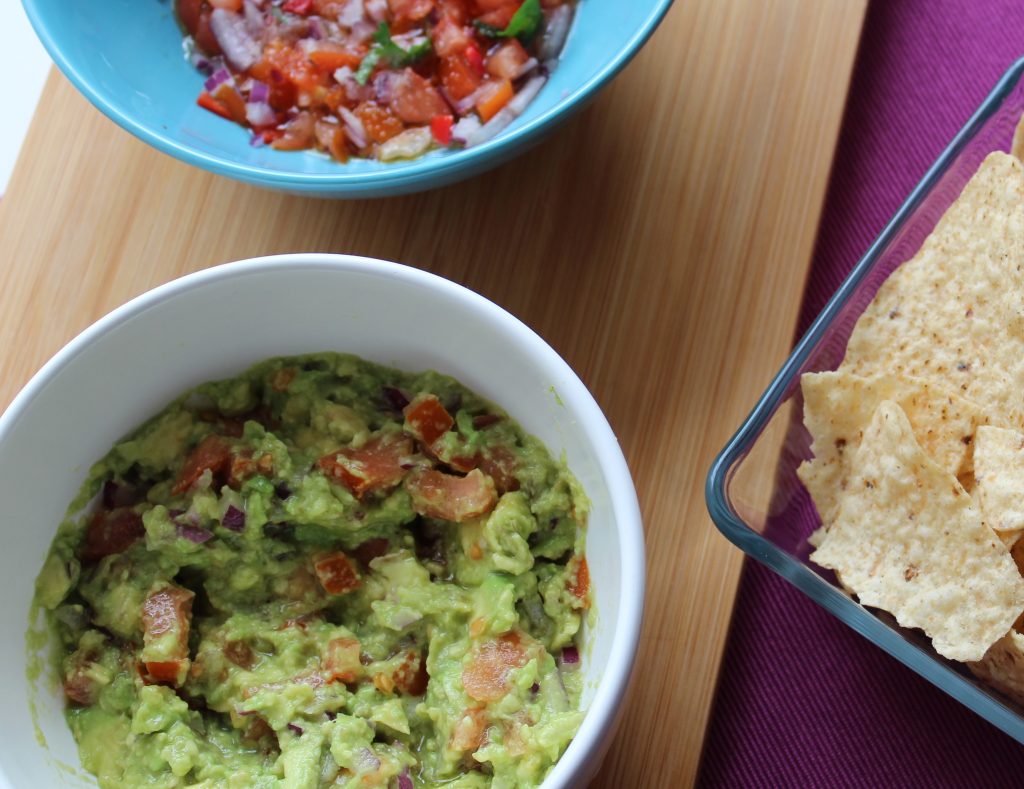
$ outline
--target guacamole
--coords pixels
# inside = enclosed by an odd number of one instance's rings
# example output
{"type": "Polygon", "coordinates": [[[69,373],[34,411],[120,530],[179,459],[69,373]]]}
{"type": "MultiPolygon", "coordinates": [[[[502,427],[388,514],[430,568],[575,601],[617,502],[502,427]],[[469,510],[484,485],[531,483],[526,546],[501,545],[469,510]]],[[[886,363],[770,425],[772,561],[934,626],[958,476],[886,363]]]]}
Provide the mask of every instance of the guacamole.
{"type": "Polygon", "coordinates": [[[579,657],[581,619],[590,605],[590,577],[582,548],[587,501],[571,473],[500,409],[437,372],[409,374],[340,354],[325,353],[265,361],[237,378],[209,383],[187,393],[118,444],[97,464],[56,537],[37,583],[37,596],[60,646],[60,677],[68,703],[67,717],[84,765],[104,787],[361,787],[529,787],[539,785],[581,724],[579,657]]]}

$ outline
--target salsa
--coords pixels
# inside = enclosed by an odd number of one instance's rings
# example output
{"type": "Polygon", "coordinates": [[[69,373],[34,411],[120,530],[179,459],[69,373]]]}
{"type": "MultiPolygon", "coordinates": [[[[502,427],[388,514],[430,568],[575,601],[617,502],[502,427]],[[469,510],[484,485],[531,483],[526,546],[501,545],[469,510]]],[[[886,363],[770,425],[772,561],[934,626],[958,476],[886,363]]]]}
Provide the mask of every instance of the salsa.
{"type": "Polygon", "coordinates": [[[237,378],[205,384],[181,397],[114,447],[97,464],[58,532],[37,583],[36,597],[59,645],[59,674],[83,765],[105,787],[390,787],[531,787],[540,784],[581,723],[580,628],[593,596],[583,545],[588,502],[573,474],[501,410],[443,374],[398,372],[348,355],[324,353],[265,361],[237,378]]]}
{"type": "Polygon", "coordinates": [[[318,149],[342,163],[354,156],[388,161],[415,158],[436,148],[465,147],[485,142],[510,124],[539,93],[564,44],[573,15],[572,0],[175,0],[193,62],[208,76],[198,105],[252,130],[253,145],[267,144],[279,150],[318,149]]]}

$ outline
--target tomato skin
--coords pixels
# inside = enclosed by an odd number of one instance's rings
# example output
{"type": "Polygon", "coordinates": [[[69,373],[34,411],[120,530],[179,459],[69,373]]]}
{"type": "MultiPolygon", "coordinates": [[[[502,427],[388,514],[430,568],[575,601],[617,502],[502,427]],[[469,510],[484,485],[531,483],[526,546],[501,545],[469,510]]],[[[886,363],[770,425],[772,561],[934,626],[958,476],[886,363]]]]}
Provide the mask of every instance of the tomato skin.
{"type": "Polygon", "coordinates": [[[576,569],[575,578],[570,581],[568,585],[568,591],[583,602],[587,603],[590,591],[590,579],[589,568],[586,557],[581,557],[580,561],[576,569]]]}

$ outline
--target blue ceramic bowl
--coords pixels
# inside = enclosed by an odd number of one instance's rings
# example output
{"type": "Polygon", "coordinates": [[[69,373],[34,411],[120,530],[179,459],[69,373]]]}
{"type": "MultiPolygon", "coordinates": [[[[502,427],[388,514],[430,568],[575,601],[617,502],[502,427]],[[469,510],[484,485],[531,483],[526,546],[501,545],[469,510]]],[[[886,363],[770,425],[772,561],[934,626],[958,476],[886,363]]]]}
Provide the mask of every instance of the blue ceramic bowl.
{"type": "Polygon", "coordinates": [[[673,0],[582,0],[559,64],[542,91],[514,124],[489,142],[463,151],[437,151],[413,161],[387,164],[360,159],[342,165],[314,152],[279,152],[267,147],[251,148],[247,131],[196,106],[204,78],[184,59],[181,33],[174,15],[172,0],[23,0],[28,16],[47,50],[65,75],[97,107],[119,125],[160,150],[203,169],[265,187],[301,194],[330,197],[373,197],[413,192],[444,185],[492,168],[525,149],[589,99],[628,62],[654,30],[673,0]]]}

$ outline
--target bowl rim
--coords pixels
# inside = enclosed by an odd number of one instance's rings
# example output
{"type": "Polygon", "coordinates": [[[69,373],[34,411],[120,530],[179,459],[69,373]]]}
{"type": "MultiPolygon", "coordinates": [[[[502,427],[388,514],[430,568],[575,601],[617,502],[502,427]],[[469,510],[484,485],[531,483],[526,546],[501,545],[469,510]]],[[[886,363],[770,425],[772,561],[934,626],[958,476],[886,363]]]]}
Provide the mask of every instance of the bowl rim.
{"type": "Polygon", "coordinates": [[[650,12],[626,44],[589,79],[569,92],[554,107],[516,128],[504,131],[485,143],[440,157],[425,157],[395,164],[384,170],[348,173],[341,164],[338,174],[288,172],[251,165],[195,150],[164,132],[137,121],[127,112],[121,110],[104,92],[87,81],[46,26],[35,0],[22,0],[23,6],[35,32],[59,69],[86,98],[105,115],[124,129],[162,152],[197,167],[252,183],[279,188],[302,186],[316,192],[348,187],[355,193],[373,188],[397,188],[422,179],[455,174],[478,167],[482,168],[502,149],[511,151],[519,148],[576,110],[609,81],[632,59],[655,30],[675,0],[651,0],[650,12]]]}
{"type": "Polygon", "coordinates": [[[1024,72],[1024,57],[1014,62],[928,170],[809,327],[741,425],[715,459],[707,475],[704,495],[710,516],[723,535],[742,550],[786,580],[833,615],[924,678],[1020,742],[1024,742],[1024,718],[1007,705],[983,693],[967,679],[924,648],[906,641],[903,636],[810,569],[747,525],[731,505],[727,489],[734,472],[783,401],[807,359],[875,263],[927,195],[931,192],[974,136],[1020,82],[1024,72]]]}
{"type": "Polygon", "coordinates": [[[542,789],[569,786],[576,775],[591,769],[590,759],[599,753],[616,719],[632,673],[639,642],[645,595],[645,549],[640,507],[629,469],[616,436],[592,394],[564,359],[532,329],[502,307],[470,289],[438,275],[409,266],[362,256],[321,253],[290,253],[247,259],[203,269],[180,277],[144,292],[95,321],[55,353],[17,394],[0,417],[0,446],[5,442],[12,428],[32,402],[73,359],[109,332],[167,300],[220,282],[272,272],[322,271],[349,272],[403,282],[466,303],[476,313],[526,350],[541,368],[558,371],[559,399],[573,412],[594,445],[596,462],[607,483],[621,564],[619,610],[608,660],[579,730],[542,784],[542,789]]]}

